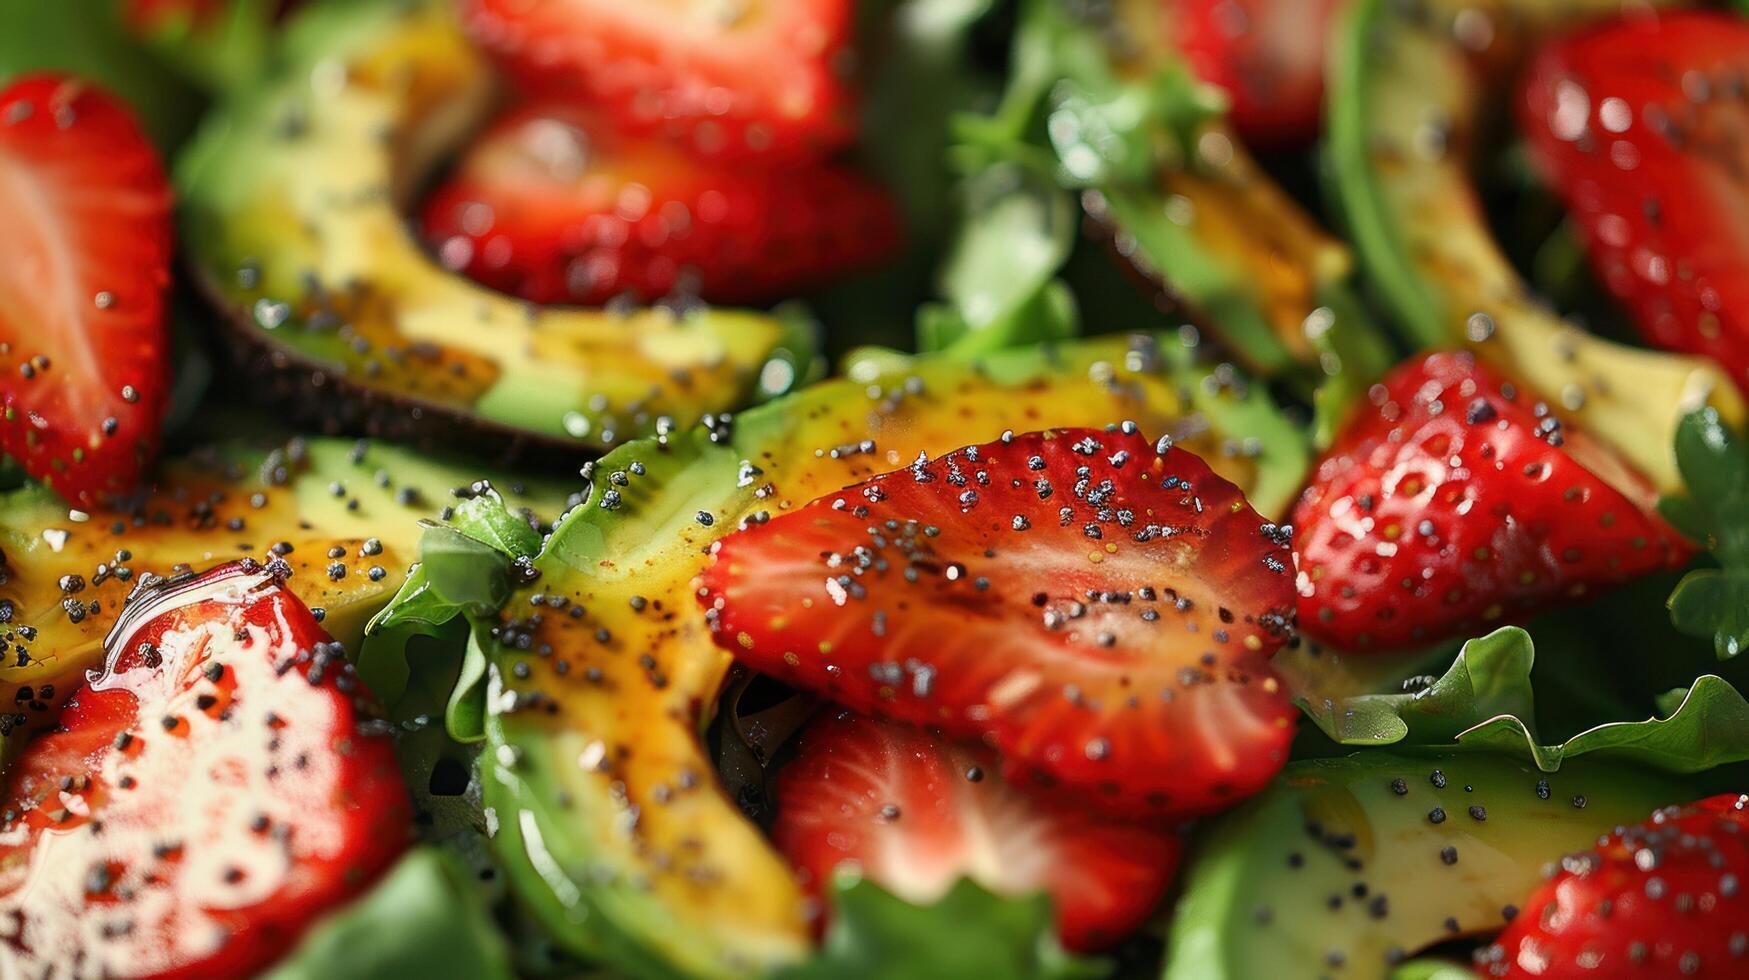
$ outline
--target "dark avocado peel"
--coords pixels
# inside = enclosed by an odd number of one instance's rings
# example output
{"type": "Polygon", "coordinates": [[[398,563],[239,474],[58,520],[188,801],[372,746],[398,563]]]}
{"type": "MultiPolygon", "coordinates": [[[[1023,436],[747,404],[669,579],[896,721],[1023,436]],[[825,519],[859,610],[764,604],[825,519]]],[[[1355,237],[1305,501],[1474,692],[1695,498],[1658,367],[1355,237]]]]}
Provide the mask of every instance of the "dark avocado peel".
{"type": "Polygon", "coordinates": [[[1490,78],[1505,79],[1536,38],[1622,11],[1620,0],[1432,0],[1407,5],[1378,0],[1356,0],[1338,29],[1329,78],[1329,144],[1336,196],[1364,269],[1380,297],[1416,344],[1429,347],[1468,347],[1563,411],[1564,416],[1607,444],[1666,495],[1683,490],[1672,447],[1682,417],[1709,402],[1734,426],[1745,418],[1741,398],[1720,368],[1703,359],[1625,347],[1593,336],[1546,310],[1510,265],[1494,240],[1470,177],[1490,78]]]}
{"type": "Polygon", "coordinates": [[[711,542],[735,529],[916,458],[1045,424],[1137,424],[1145,433],[1170,435],[1248,491],[1259,510],[1279,514],[1298,489],[1308,459],[1302,435],[1276,413],[1260,389],[1245,389],[1227,373],[1196,368],[1176,338],[1106,338],[967,359],[944,356],[860,360],[844,380],[827,382],[723,424],[627,445],[595,464],[590,498],[561,521],[531,564],[534,582],[518,591],[498,618],[473,618],[475,639],[487,652],[485,744],[481,759],[487,804],[498,819],[493,845],[517,897],[576,956],[619,963],[649,975],[747,975],[806,958],[810,938],[802,895],[782,860],[716,783],[712,762],[701,741],[731,661],[712,641],[691,589],[711,542]]]}
{"type": "Polygon", "coordinates": [[[1447,940],[1496,931],[1520,911],[1514,905],[1541,883],[1543,869],[1619,824],[1637,822],[1667,802],[1695,795],[1689,784],[1654,772],[1593,760],[1573,761],[1554,774],[1503,756],[1480,753],[1412,755],[1373,751],[1347,757],[1292,762],[1273,787],[1210,824],[1194,851],[1168,937],[1167,980],[1243,978],[1385,978],[1411,954],[1447,940]]]}
{"type": "Polygon", "coordinates": [[[794,317],[702,307],[605,310],[530,307],[445,271],[407,231],[400,207],[491,107],[497,86],[490,66],[465,38],[445,3],[370,1],[313,7],[290,25],[269,80],[239,92],[215,112],[177,162],[181,235],[195,281],[221,311],[240,364],[259,378],[263,394],[303,410],[328,431],[356,431],[443,446],[466,445],[498,459],[529,453],[592,454],[638,436],[690,426],[705,415],[730,411],[788,389],[812,369],[811,330],[794,317]]]}
{"type": "Polygon", "coordinates": [[[437,516],[459,497],[473,495],[488,474],[511,507],[549,520],[567,506],[568,490],[559,480],[522,480],[465,463],[382,444],[312,437],[269,449],[242,440],[159,463],[152,486],[106,512],[75,512],[48,490],[34,484],[0,494],[0,705],[5,705],[5,730],[54,717],[60,701],[84,680],[86,669],[101,663],[104,638],[132,591],[148,578],[170,578],[239,557],[281,558],[294,569],[287,586],[311,608],[324,610],[323,627],[354,650],[367,619],[396,593],[421,535],[420,518],[437,516]]]}

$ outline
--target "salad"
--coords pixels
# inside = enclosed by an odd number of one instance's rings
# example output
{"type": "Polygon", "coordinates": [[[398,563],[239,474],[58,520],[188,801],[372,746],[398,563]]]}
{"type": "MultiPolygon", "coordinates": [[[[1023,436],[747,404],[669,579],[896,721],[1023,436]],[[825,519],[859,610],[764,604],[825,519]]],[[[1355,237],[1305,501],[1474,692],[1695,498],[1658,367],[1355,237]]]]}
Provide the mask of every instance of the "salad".
{"type": "Polygon", "coordinates": [[[478,978],[1380,978],[1749,977],[1749,407],[1749,4],[1605,0],[0,0],[0,977],[478,978]]]}

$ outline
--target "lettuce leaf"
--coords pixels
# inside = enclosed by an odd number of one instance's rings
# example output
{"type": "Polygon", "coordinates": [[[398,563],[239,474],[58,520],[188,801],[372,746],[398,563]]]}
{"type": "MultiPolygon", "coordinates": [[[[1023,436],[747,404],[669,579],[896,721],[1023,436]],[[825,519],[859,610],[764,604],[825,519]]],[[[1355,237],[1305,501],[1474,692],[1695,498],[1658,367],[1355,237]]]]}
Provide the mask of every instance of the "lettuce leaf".
{"type": "Polygon", "coordinates": [[[1067,953],[1057,942],[1049,900],[1042,894],[1025,899],[1002,899],[964,878],[936,903],[924,906],[913,905],[854,875],[842,875],[834,884],[834,918],[820,950],[809,961],[777,972],[774,980],[928,980],[983,976],[1025,980],[1075,980],[1108,976],[1108,964],[1067,953]]]}
{"type": "Polygon", "coordinates": [[[1684,417],[1677,430],[1674,453],[1689,496],[1661,499],[1660,510],[1675,528],[1707,547],[1720,567],[1693,571],[1683,578],[1667,601],[1672,622],[1683,633],[1712,641],[1718,659],[1732,659],[1749,644],[1749,451],[1739,434],[1727,426],[1711,406],[1684,417]]]}

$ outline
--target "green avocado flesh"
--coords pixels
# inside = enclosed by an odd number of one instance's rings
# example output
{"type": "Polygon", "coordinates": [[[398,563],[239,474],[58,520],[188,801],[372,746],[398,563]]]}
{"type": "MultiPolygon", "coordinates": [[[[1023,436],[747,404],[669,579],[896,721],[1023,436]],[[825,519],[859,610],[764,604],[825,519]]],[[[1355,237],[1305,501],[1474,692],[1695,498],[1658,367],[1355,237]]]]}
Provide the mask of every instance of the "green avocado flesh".
{"type": "Polygon", "coordinates": [[[1616,825],[1642,821],[1657,807],[1692,796],[1693,790],[1665,776],[1591,760],[1575,760],[1553,774],[1505,757],[1484,754],[1402,755],[1373,751],[1352,756],[1290,763],[1270,790],[1222,817],[1196,846],[1183,874],[1184,893],[1171,922],[1166,980],[1287,980],[1328,977],[1384,979],[1404,957],[1448,939],[1496,931],[1542,881],[1544,866],[1586,846],[1616,825]]]}
{"type": "Polygon", "coordinates": [[[1468,172],[1484,106],[1491,102],[1484,78],[1510,79],[1525,47],[1550,30],[1621,12],[1622,0],[1430,0],[1413,4],[1358,0],[1339,33],[1331,77],[1330,145],[1338,195],[1360,258],[1387,303],[1420,343],[1440,347],[1466,345],[1564,410],[1563,415],[1617,451],[1665,494],[1683,488],[1671,450],[1676,426],[1683,416],[1709,399],[1733,423],[1743,419],[1742,402],[1723,371],[1705,359],[1629,348],[1597,338],[1551,313],[1532,294],[1495,243],[1468,172]]]}
{"type": "Polygon", "coordinates": [[[618,312],[528,306],[444,270],[409,233],[400,206],[416,191],[424,174],[476,126],[496,95],[492,70],[457,27],[446,3],[388,3],[371,1],[317,8],[294,25],[275,81],[240,94],[211,118],[179,162],[180,229],[198,279],[252,346],[268,348],[275,369],[300,364],[344,391],[325,395],[386,403],[432,421],[448,419],[502,434],[499,449],[515,434],[597,451],[669,424],[681,426],[788,388],[808,354],[803,332],[776,315],[705,308],[682,314],[658,308],[618,312]]]}
{"type": "Polygon", "coordinates": [[[542,577],[509,606],[492,660],[484,783],[499,826],[494,844],[521,899],[574,951],[654,975],[743,975],[802,957],[809,946],[803,899],[783,862],[714,782],[712,762],[699,741],[731,660],[710,637],[691,586],[711,543],[760,513],[781,513],[879,472],[1012,431],[1135,421],[1147,435],[1169,434],[1244,488],[1264,514],[1284,511],[1305,473],[1304,439],[1255,392],[1244,395],[1170,359],[1178,342],[1141,337],[1080,342],[1051,351],[1007,351],[970,364],[943,357],[901,361],[883,372],[861,371],[735,417],[734,426],[626,446],[599,461],[592,498],[564,519],[535,563],[542,577]]]}
{"type": "MultiPolygon", "coordinates": [[[[310,607],[325,609],[324,627],[355,651],[366,621],[394,595],[415,555],[421,519],[434,516],[461,489],[488,475],[475,465],[455,465],[393,447],[334,439],[310,439],[276,450],[235,446],[162,462],[152,489],[119,512],[75,513],[48,490],[33,486],[0,494],[0,699],[10,728],[19,713],[30,712],[27,723],[53,719],[60,700],[103,660],[103,641],[131,590],[147,574],[165,577],[244,557],[267,560],[276,544],[289,544],[290,586],[310,607]]],[[[508,504],[551,518],[563,510],[567,496],[554,485],[494,481],[508,504]]]]}

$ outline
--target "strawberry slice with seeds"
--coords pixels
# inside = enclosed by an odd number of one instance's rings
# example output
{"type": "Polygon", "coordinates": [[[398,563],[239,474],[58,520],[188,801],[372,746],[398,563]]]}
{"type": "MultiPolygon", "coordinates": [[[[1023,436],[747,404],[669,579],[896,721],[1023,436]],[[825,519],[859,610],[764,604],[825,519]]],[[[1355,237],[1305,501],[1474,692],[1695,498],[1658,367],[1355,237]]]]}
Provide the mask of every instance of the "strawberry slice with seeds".
{"type": "Polygon", "coordinates": [[[445,265],[502,291],[536,303],[598,305],[624,295],[646,303],[678,292],[728,304],[778,299],[885,257],[898,243],[898,213],[884,190],[848,168],[829,163],[742,167],[703,164],[658,138],[625,136],[602,124],[599,114],[567,104],[540,103],[513,110],[476,141],[451,178],[429,198],[423,210],[424,233],[445,265]]]}
{"type": "Polygon", "coordinates": [[[23,77],[0,93],[0,213],[6,214],[7,231],[0,235],[0,449],[72,502],[89,505],[101,495],[129,490],[155,450],[167,395],[168,360],[165,297],[171,256],[170,189],[154,150],[124,105],[86,83],[57,75],[23,77]]]}
{"type": "Polygon", "coordinates": [[[1165,23],[1197,77],[1224,90],[1230,99],[1229,118],[1248,142],[1264,146],[1301,143],[1317,135],[1322,113],[1326,44],[1331,24],[1347,0],[1156,0],[1171,8],[1165,23]]]}
{"type": "Polygon", "coordinates": [[[1055,783],[1122,812],[1194,813],[1216,809],[1261,788],[1285,760],[1295,712],[1267,660],[1290,632],[1293,595],[1285,530],[1261,520],[1235,487],[1184,450],[1152,442],[1128,425],[1119,430],[1061,429],[969,447],[867,481],[723,538],[698,590],[717,642],[749,666],[868,714],[939,728],[950,736],[980,739],[1000,752],[1006,773],[1026,786],[1055,783]]]}
{"type": "Polygon", "coordinates": [[[1627,18],[1556,41],[1543,50],[1530,66],[1519,105],[1520,125],[1540,169],[1565,202],[1600,282],[1630,310],[1643,337],[1657,346],[1712,357],[1728,369],[1740,386],[1749,391],[1749,100],[1749,21],[1721,13],[1693,11],[1627,18]]]}
{"type": "Polygon", "coordinates": [[[1484,977],[1596,978],[1603,977],[1737,977],[1749,975],[1749,898],[1742,889],[1749,876],[1749,796],[1732,793],[1658,810],[1644,823],[1607,834],[1593,850],[1563,857],[1559,872],[1535,890],[1495,943],[1475,952],[1477,971],[1484,977]]]}
{"type": "Polygon", "coordinates": [[[1468,353],[1434,353],[1403,363],[1375,387],[1320,462],[1294,513],[1300,631],[1344,649],[1398,649],[1466,636],[1581,598],[1651,571],[1678,567],[1691,549],[1654,511],[1655,494],[1648,483],[1583,433],[1562,425],[1549,405],[1491,373],[1468,353]]]}
{"type": "Polygon", "coordinates": [[[279,583],[285,567],[242,561],[135,597],[108,640],[106,666],[63,708],[59,727],[31,743],[9,771],[0,814],[0,950],[27,975],[54,973],[58,964],[78,963],[90,976],[143,977],[245,976],[280,957],[318,916],[363,891],[407,844],[410,809],[388,737],[341,651],[296,597],[279,583]]]}
{"type": "Polygon", "coordinates": [[[480,44],[497,53],[528,91],[604,108],[623,129],[665,139],[703,158],[817,159],[849,143],[854,134],[854,97],[845,76],[852,62],[853,0],[588,0],[464,0],[463,21],[480,44]]]}
{"type": "Polygon", "coordinates": [[[799,738],[797,757],[780,771],[775,787],[774,842],[817,896],[830,883],[834,870],[849,861],[866,877],[910,902],[931,905],[965,876],[998,895],[1021,898],[1044,890],[1053,900],[1062,941],[1071,950],[1094,950],[1114,943],[1142,924],[1161,900],[1176,867],[1181,845],[1177,833],[1157,822],[1122,821],[1089,812],[1060,795],[1029,797],[1000,778],[988,753],[934,737],[919,729],[834,709],[814,721],[799,738]]]}

